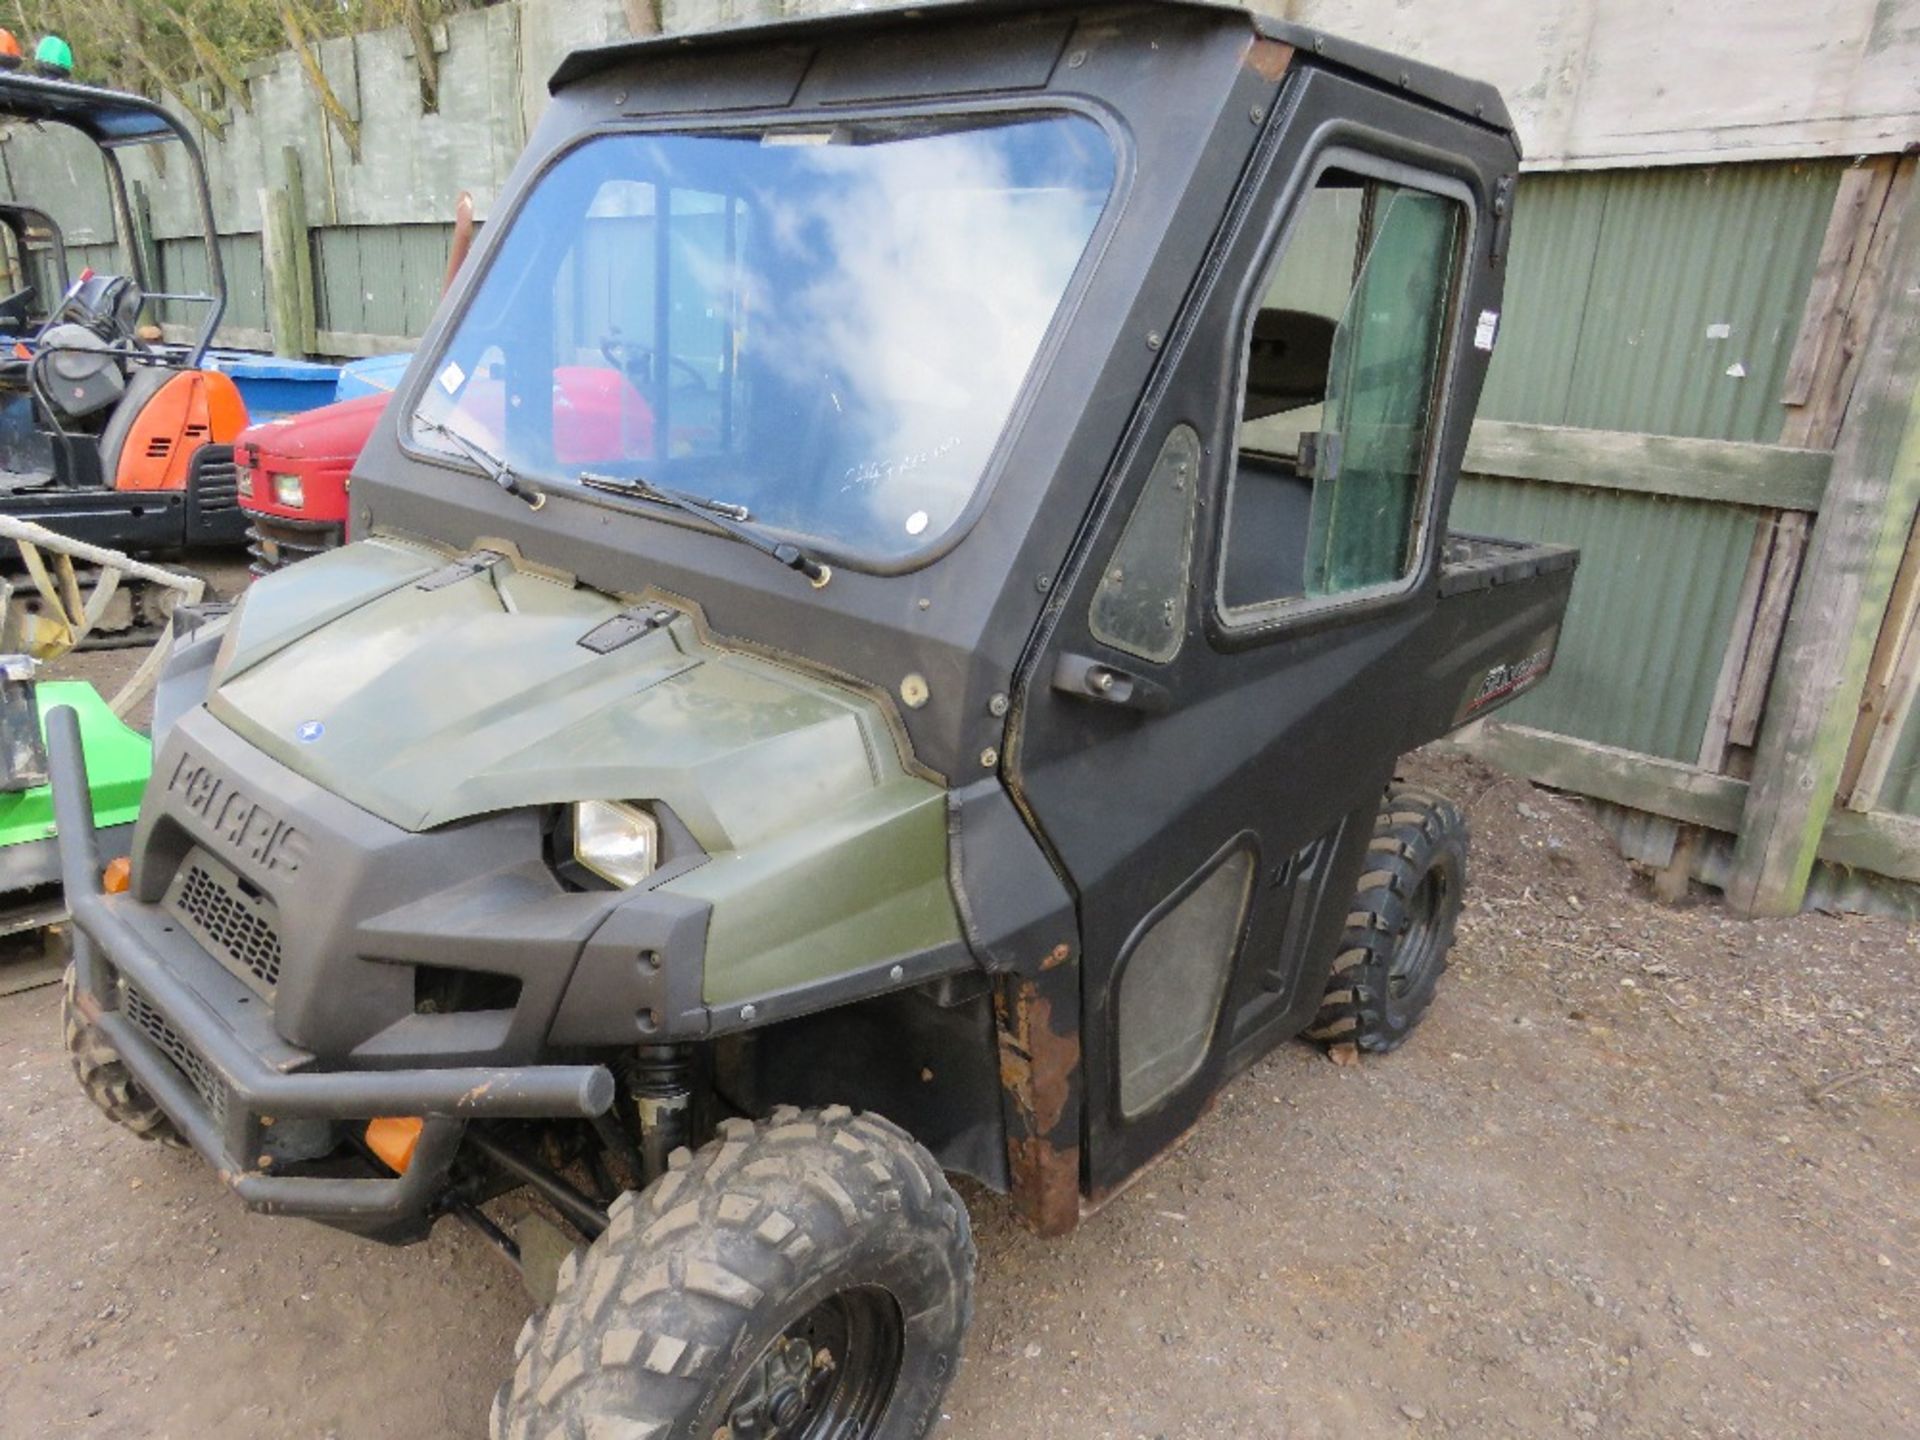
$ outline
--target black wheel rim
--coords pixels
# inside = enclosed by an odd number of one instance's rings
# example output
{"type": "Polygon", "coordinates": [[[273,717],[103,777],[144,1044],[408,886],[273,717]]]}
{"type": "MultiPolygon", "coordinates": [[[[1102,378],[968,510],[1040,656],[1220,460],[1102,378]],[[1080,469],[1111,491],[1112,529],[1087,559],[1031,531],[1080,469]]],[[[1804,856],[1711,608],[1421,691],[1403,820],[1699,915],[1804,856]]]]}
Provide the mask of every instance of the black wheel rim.
{"type": "Polygon", "coordinates": [[[1408,920],[1401,934],[1388,975],[1389,996],[1398,1001],[1417,991],[1430,973],[1441,949],[1441,930],[1451,888],[1444,869],[1437,865],[1426,870],[1408,903],[1408,920]]]}
{"type": "Polygon", "coordinates": [[[904,1326],[898,1304],[885,1289],[865,1285],[830,1296],[781,1332],[746,1371],[723,1410],[713,1440],[859,1440],[876,1435],[899,1377],[904,1345],[904,1326]]]}

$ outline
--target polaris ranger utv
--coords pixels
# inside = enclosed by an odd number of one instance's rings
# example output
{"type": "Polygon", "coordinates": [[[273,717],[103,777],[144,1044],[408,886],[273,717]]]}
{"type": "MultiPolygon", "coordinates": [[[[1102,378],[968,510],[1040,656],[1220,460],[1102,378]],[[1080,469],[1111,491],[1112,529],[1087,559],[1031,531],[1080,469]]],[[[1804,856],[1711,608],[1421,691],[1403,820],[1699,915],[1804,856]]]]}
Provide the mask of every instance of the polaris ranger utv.
{"type": "Polygon", "coordinates": [[[354,542],[268,577],[176,659],[125,891],[106,894],[78,812],[85,765],[72,723],[52,727],[63,860],[79,934],[66,1024],[82,1084],[111,1117],[197,1150],[248,1207],[405,1243],[453,1214],[518,1252],[481,1204],[520,1186],[578,1236],[493,1408],[495,1437],[892,1437],[924,1434],[954,1373],[971,1309],[975,1246],[946,1172],[971,1174],[1045,1234],[1061,1234],[1181,1139],[1232,1075],[1305,1030],[1378,1051],[1400,1043],[1432,998],[1460,903],[1466,837],[1447,802],[1392,787],[1397,758],[1538,682],[1550,664],[1575,558],[1568,551],[1448,535],[1447,510],[1497,325],[1517,145],[1499,98],[1487,88],[1233,8],[992,3],[844,15],[575,53],[553,78],[553,103],[352,476],[354,542]]]}

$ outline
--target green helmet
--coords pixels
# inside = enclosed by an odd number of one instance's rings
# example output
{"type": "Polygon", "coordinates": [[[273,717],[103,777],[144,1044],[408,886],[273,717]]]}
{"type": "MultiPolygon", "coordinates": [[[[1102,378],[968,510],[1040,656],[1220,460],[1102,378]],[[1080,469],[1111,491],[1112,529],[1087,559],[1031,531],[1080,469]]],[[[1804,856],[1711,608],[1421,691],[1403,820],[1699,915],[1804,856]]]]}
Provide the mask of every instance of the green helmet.
{"type": "Polygon", "coordinates": [[[34,52],[34,63],[44,70],[71,74],[73,67],[73,55],[70,45],[60,36],[49,34],[40,40],[34,52]]]}

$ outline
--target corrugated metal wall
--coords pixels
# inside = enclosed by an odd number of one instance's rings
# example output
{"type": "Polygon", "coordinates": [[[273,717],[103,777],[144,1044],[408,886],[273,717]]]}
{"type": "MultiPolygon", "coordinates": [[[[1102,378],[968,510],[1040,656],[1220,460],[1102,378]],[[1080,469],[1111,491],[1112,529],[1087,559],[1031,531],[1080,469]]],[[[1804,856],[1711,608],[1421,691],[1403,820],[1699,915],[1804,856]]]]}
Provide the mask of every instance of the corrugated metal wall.
{"type": "Polygon", "coordinates": [[[1526,176],[1521,185],[1500,341],[1480,413],[1491,419],[1743,441],[1775,442],[1783,422],[1778,396],[1843,163],[1825,161],[1526,176]]]}
{"type": "Polygon", "coordinates": [[[1463,483],[1452,512],[1455,529],[1576,545],[1582,553],[1554,671],[1546,683],[1502,712],[1503,719],[1687,763],[1697,760],[1759,513],[1729,505],[1478,476],[1463,483]]]}
{"type": "MultiPolygon", "coordinates": [[[[1778,397],[1841,169],[1837,161],[1535,176],[1522,181],[1500,339],[1480,413],[1486,419],[1760,442],[1777,440],[1783,416],[1778,397]]],[[[1502,716],[1513,721],[1688,763],[1696,761],[1760,510],[1558,485],[1469,476],[1463,479],[1453,518],[1459,529],[1579,545],[1583,556],[1555,674],[1502,716]]]]}

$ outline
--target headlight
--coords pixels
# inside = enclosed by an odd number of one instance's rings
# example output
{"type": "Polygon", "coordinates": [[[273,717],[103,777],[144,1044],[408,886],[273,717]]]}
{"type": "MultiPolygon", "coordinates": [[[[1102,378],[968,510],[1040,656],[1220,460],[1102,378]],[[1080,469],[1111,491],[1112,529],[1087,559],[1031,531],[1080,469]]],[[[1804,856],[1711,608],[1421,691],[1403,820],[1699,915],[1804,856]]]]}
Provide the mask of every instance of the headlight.
{"type": "Polygon", "coordinates": [[[659,825],[653,816],[632,805],[614,802],[594,801],[577,803],[574,809],[574,857],[580,864],[602,878],[625,888],[636,884],[653,874],[659,855],[659,825]]]}
{"type": "Polygon", "coordinates": [[[272,478],[274,501],[282,506],[289,508],[303,508],[304,498],[301,476],[288,474],[275,474],[272,478]]]}

